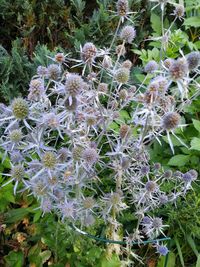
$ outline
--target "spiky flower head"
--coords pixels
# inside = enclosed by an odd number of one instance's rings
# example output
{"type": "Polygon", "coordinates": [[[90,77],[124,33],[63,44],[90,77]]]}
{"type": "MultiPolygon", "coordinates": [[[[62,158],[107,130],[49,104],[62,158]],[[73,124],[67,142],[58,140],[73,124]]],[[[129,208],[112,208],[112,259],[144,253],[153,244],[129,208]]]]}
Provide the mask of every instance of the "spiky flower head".
{"type": "Polygon", "coordinates": [[[128,95],[127,90],[125,89],[121,89],[123,90],[120,90],[119,94],[119,98],[122,100],[126,100],[126,99],[128,95]]]}
{"type": "Polygon", "coordinates": [[[116,81],[121,84],[126,84],[128,81],[130,76],[130,72],[129,69],[122,67],[123,68],[119,68],[118,71],[117,69],[114,75],[116,81]]]}
{"type": "Polygon", "coordinates": [[[44,93],[44,81],[41,79],[35,79],[31,80],[31,81],[29,85],[29,92],[28,99],[31,100],[37,100],[35,101],[39,100],[44,93]]]}
{"type": "Polygon", "coordinates": [[[44,114],[43,116],[43,120],[45,125],[53,129],[57,129],[55,128],[59,127],[60,123],[58,117],[55,113],[51,112],[47,114],[44,114]]]}
{"type": "Polygon", "coordinates": [[[126,60],[122,63],[122,67],[129,69],[131,69],[132,65],[132,62],[130,60],[126,60]]]}
{"type": "Polygon", "coordinates": [[[153,79],[152,83],[156,83],[158,86],[158,88],[157,89],[161,92],[166,92],[168,88],[168,84],[169,84],[167,79],[165,77],[161,76],[157,76],[157,77],[153,79]]]}
{"type": "Polygon", "coordinates": [[[65,201],[65,202],[59,205],[59,206],[61,213],[62,216],[64,220],[66,218],[70,218],[74,219],[75,214],[76,210],[75,209],[75,205],[73,201],[65,201]]]}
{"type": "Polygon", "coordinates": [[[84,86],[84,82],[80,75],[73,73],[69,73],[66,78],[68,79],[66,79],[65,88],[66,92],[71,96],[75,96],[82,90],[84,86]]]}
{"type": "Polygon", "coordinates": [[[169,112],[165,114],[162,120],[162,125],[165,130],[172,130],[176,128],[176,126],[177,128],[180,122],[180,118],[181,118],[179,114],[176,112],[169,112]]]}
{"type": "Polygon", "coordinates": [[[152,226],[153,228],[158,230],[163,226],[162,219],[163,218],[156,217],[152,219],[152,226]]]}
{"type": "Polygon", "coordinates": [[[57,81],[55,80],[58,80],[59,76],[60,76],[61,72],[60,66],[56,64],[50,64],[47,69],[48,73],[48,75],[47,73],[49,79],[57,81]]]}
{"type": "Polygon", "coordinates": [[[122,124],[120,127],[120,132],[119,130],[120,136],[122,139],[123,139],[127,137],[129,137],[130,133],[131,133],[131,129],[129,125],[125,124],[122,124]]]}
{"type": "Polygon", "coordinates": [[[17,164],[23,161],[24,159],[24,157],[23,157],[21,152],[17,150],[18,151],[12,151],[11,158],[11,162],[15,164],[17,164]]]}
{"type": "Polygon", "coordinates": [[[116,5],[117,9],[117,11],[118,15],[122,17],[126,16],[129,10],[129,5],[128,0],[118,0],[116,5]]]}
{"type": "Polygon", "coordinates": [[[92,209],[93,208],[95,204],[95,200],[91,197],[86,197],[83,201],[83,207],[86,209],[92,209]]]}
{"type": "Polygon", "coordinates": [[[46,67],[42,66],[38,66],[37,70],[37,74],[40,76],[44,77],[47,76],[48,72],[48,69],[46,67]]]}
{"type": "Polygon", "coordinates": [[[72,151],[72,155],[74,160],[79,160],[81,157],[83,150],[83,148],[82,147],[77,145],[77,146],[74,147],[72,151]]]}
{"type": "Polygon", "coordinates": [[[179,4],[180,5],[176,5],[174,12],[174,15],[179,18],[179,19],[184,17],[185,9],[183,5],[179,4]]]}
{"type": "Polygon", "coordinates": [[[56,156],[54,152],[49,151],[45,153],[42,158],[42,162],[44,167],[48,169],[53,169],[55,166],[57,162],[57,160],[56,156]]]}
{"type": "Polygon", "coordinates": [[[25,174],[25,172],[24,167],[20,164],[16,165],[11,168],[11,177],[18,181],[20,181],[24,178],[25,174]]]}
{"type": "Polygon", "coordinates": [[[144,70],[146,73],[153,73],[158,69],[158,65],[156,61],[152,60],[150,61],[145,65],[144,70]]]}
{"type": "Polygon", "coordinates": [[[120,38],[127,43],[130,43],[131,44],[133,40],[136,36],[136,32],[134,27],[130,26],[125,26],[122,30],[120,34],[120,38]]]}
{"type": "Polygon", "coordinates": [[[117,45],[119,46],[116,46],[116,51],[115,51],[118,56],[123,56],[127,53],[126,52],[125,46],[121,45],[117,45]]]}
{"type": "Polygon", "coordinates": [[[157,190],[158,186],[156,182],[152,181],[148,181],[145,185],[146,191],[150,193],[153,193],[157,190]]]}
{"type": "Polygon", "coordinates": [[[83,151],[82,156],[82,157],[84,160],[88,165],[92,165],[97,162],[99,157],[97,152],[96,149],[92,148],[87,148],[83,151]]]}
{"type": "Polygon", "coordinates": [[[165,59],[163,63],[166,68],[169,69],[169,67],[173,64],[174,60],[175,59],[168,58],[166,59],[165,59]]]}
{"type": "Polygon", "coordinates": [[[21,129],[15,129],[11,131],[9,135],[10,140],[14,143],[17,143],[21,141],[23,137],[23,135],[21,129]]]}
{"type": "Polygon", "coordinates": [[[105,55],[102,62],[102,66],[106,69],[110,69],[113,65],[112,64],[112,58],[110,56],[106,55],[105,55]]]}
{"type": "Polygon", "coordinates": [[[191,173],[189,171],[185,173],[182,175],[182,178],[185,183],[189,183],[192,182],[193,178],[191,173]]]}
{"type": "Polygon", "coordinates": [[[95,219],[93,215],[89,214],[85,215],[87,216],[84,216],[83,220],[83,224],[87,227],[93,225],[95,223],[95,219]]]}
{"type": "Polygon", "coordinates": [[[198,172],[196,170],[192,169],[190,170],[189,171],[190,175],[191,175],[193,180],[196,180],[198,177],[198,172]]]}
{"type": "Polygon", "coordinates": [[[85,43],[82,49],[81,53],[81,57],[84,62],[88,63],[92,63],[94,60],[97,54],[97,49],[95,45],[93,43],[89,42],[87,43],[85,43]]]}
{"type": "Polygon", "coordinates": [[[189,53],[186,57],[188,65],[190,71],[196,69],[200,64],[200,52],[193,52],[189,53]]]}
{"type": "Polygon", "coordinates": [[[58,151],[58,158],[60,162],[66,162],[69,156],[69,152],[68,149],[63,147],[64,148],[60,148],[58,151]]]}
{"type": "Polygon", "coordinates": [[[108,84],[106,83],[101,83],[99,84],[97,90],[98,88],[98,91],[106,93],[108,90],[108,84]]]}
{"type": "Polygon", "coordinates": [[[57,61],[59,63],[63,63],[65,61],[65,57],[63,53],[57,53],[55,56],[55,61],[57,61]]]}
{"type": "Polygon", "coordinates": [[[162,256],[166,256],[167,255],[169,251],[167,247],[162,245],[157,245],[156,247],[157,253],[158,253],[162,256]]]}
{"type": "Polygon", "coordinates": [[[188,71],[188,64],[186,60],[184,59],[179,59],[172,61],[170,66],[169,67],[169,72],[172,79],[176,81],[177,80],[182,79],[187,75],[188,71]]]}
{"type": "Polygon", "coordinates": [[[12,112],[15,118],[21,120],[25,119],[28,115],[29,113],[29,109],[28,104],[25,99],[18,97],[20,98],[15,98],[12,103],[12,112]]]}

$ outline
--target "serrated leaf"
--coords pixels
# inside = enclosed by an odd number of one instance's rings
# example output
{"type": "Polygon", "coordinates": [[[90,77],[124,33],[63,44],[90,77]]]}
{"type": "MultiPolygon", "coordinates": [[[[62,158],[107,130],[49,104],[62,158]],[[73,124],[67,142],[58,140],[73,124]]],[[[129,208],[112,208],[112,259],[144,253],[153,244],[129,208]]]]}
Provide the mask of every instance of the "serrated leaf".
{"type": "Polygon", "coordinates": [[[194,137],[191,142],[191,149],[200,151],[200,138],[198,138],[194,137]]]}
{"type": "Polygon", "coordinates": [[[154,13],[152,13],[151,16],[151,26],[155,33],[159,36],[160,36],[162,31],[161,22],[160,16],[159,16],[154,13]]]}
{"type": "Polygon", "coordinates": [[[168,165],[172,166],[176,166],[180,167],[185,165],[189,160],[190,159],[190,155],[183,155],[179,154],[181,155],[176,155],[171,158],[168,163],[168,165]]]}

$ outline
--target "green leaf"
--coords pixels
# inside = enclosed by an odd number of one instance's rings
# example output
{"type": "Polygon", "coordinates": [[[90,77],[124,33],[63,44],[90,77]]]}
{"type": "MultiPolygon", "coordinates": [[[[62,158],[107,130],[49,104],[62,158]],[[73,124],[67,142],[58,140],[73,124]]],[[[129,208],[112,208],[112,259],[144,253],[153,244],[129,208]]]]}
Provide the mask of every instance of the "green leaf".
{"type": "Polygon", "coordinates": [[[118,257],[116,256],[118,255],[113,255],[111,259],[107,259],[104,254],[104,258],[103,256],[101,263],[101,267],[120,267],[121,265],[121,263],[118,257]]]}
{"type": "Polygon", "coordinates": [[[190,236],[192,235],[186,235],[186,238],[190,246],[197,257],[198,257],[199,254],[197,249],[196,246],[196,245],[192,237],[190,236]]]}
{"type": "Polygon", "coordinates": [[[192,122],[193,120],[193,124],[196,130],[200,132],[200,121],[193,119],[192,122]]]}
{"type": "Polygon", "coordinates": [[[200,138],[198,138],[194,137],[191,142],[191,149],[200,151],[200,138]]]}
{"type": "Polygon", "coordinates": [[[156,267],[175,267],[175,260],[176,258],[174,253],[173,252],[169,252],[168,257],[167,259],[167,256],[161,256],[156,267]]]}
{"type": "Polygon", "coordinates": [[[193,27],[197,27],[195,28],[200,27],[200,17],[198,16],[194,16],[192,17],[186,18],[183,25],[193,27]]]}
{"type": "Polygon", "coordinates": [[[162,31],[161,22],[160,16],[159,16],[154,13],[152,13],[151,16],[151,24],[152,28],[156,34],[156,35],[160,36],[162,31]]]}
{"type": "Polygon", "coordinates": [[[21,220],[27,215],[28,215],[29,211],[27,208],[19,208],[17,209],[9,210],[5,215],[5,219],[6,223],[14,223],[21,220]]]}
{"type": "Polygon", "coordinates": [[[196,266],[196,267],[200,267],[200,254],[199,254],[197,259],[196,266]]]}
{"type": "Polygon", "coordinates": [[[176,155],[171,158],[168,163],[168,165],[172,166],[176,166],[180,167],[185,165],[189,160],[190,159],[190,155],[185,155],[179,154],[181,155],[176,155]]]}
{"type": "Polygon", "coordinates": [[[14,267],[12,266],[18,267],[22,267],[23,265],[23,253],[21,251],[17,252],[11,251],[8,255],[4,257],[9,267],[14,267]]]}
{"type": "Polygon", "coordinates": [[[179,241],[176,237],[175,240],[175,241],[179,256],[182,267],[185,267],[183,256],[180,245],[179,241]]]}
{"type": "Polygon", "coordinates": [[[51,256],[51,251],[50,250],[46,250],[44,251],[39,254],[42,259],[42,263],[44,264],[51,256]]]}

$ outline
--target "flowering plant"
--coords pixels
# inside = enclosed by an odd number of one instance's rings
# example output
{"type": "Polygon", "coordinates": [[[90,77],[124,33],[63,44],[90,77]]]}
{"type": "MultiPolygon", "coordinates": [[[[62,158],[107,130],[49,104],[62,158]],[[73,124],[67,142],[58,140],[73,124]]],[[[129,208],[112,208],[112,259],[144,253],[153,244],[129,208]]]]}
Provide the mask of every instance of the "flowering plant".
{"type": "MultiPolygon", "coordinates": [[[[85,43],[80,49],[80,56],[78,60],[62,53],[57,53],[49,66],[39,66],[36,74],[30,82],[29,93],[27,99],[19,97],[14,99],[9,107],[1,104],[0,124],[3,130],[3,134],[1,138],[1,146],[11,160],[11,170],[9,174],[4,173],[8,178],[2,186],[6,186],[9,182],[15,182],[14,193],[27,190],[38,199],[43,213],[56,212],[63,222],[72,222],[82,228],[89,227],[94,224],[96,220],[102,220],[107,226],[106,234],[109,239],[121,240],[123,227],[119,219],[129,207],[137,218],[137,224],[132,226],[132,233],[127,233],[125,238],[127,242],[134,241],[140,242],[146,238],[154,239],[165,233],[166,226],[162,219],[152,213],[155,208],[170,203],[176,204],[178,196],[184,197],[186,193],[192,186],[198,175],[194,169],[184,173],[178,171],[164,170],[159,163],[150,164],[150,158],[147,147],[156,139],[162,146],[161,137],[166,134],[172,153],[175,153],[173,145],[172,136],[184,146],[188,146],[176,134],[176,128],[186,126],[181,118],[185,108],[199,93],[199,85],[195,78],[199,75],[200,52],[192,52],[185,55],[180,51],[181,57],[174,59],[166,57],[165,51],[166,47],[165,40],[170,37],[170,30],[162,30],[160,62],[151,60],[144,67],[145,79],[141,84],[135,83],[131,77],[132,62],[125,57],[128,46],[135,41],[137,30],[133,25],[129,15],[128,0],[118,0],[117,5],[117,14],[119,21],[111,46],[107,49],[101,49],[91,42],[85,43]],[[109,186],[105,187],[103,181],[106,179],[109,186]]],[[[115,252],[119,254],[124,249],[117,244],[109,244],[107,251],[108,256],[115,252]]],[[[182,19],[184,7],[176,6],[174,14],[176,18],[182,19]]],[[[168,251],[164,245],[156,243],[155,247],[160,254],[166,255],[168,251]]],[[[161,8],[163,13],[167,1],[156,1],[161,4],[161,8]]],[[[139,257],[129,251],[128,257],[139,257]]],[[[128,258],[126,264],[132,260],[128,258]]]]}

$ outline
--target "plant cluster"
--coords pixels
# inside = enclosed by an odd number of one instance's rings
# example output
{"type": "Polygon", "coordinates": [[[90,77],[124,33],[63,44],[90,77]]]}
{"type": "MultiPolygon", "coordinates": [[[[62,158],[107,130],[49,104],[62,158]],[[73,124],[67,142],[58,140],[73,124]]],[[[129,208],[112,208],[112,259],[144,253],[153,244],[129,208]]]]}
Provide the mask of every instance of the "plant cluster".
{"type": "MultiPolygon", "coordinates": [[[[39,65],[36,74],[31,79],[27,98],[21,97],[14,98],[9,106],[1,104],[0,124],[2,129],[1,146],[5,152],[4,157],[8,156],[11,160],[11,171],[2,175],[9,177],[1,188],[14,181],[14,194],[27,190],[38,199],[43,214],[50,213],[56,213],[63,222],[67,223],[71,222],[82,230],[92,227],[97,222],[107,225],[106,234],[107,238],[115,240],[122,240],[124,235],[128,245],[126,248],[113,243],[107,246],[107,256],[110,257],[114,253],[122,255],[122,264],[129,266],[135,258],[140,261],[139,257],[130,250],[132,241],[140,242],[145,239],[156,239],[161,235],[165,235],[165,230],[168,226],[163,222],[163,218],[157,215],[155,210],[166,205],[176,205],[179,197],[184,198],[199,176],[196,170],[176,171],[166,170],[161,167],[160,163],[151,164],[148,148],[155,140],[162,145],[161,138],[165,136],[172,153],[175,153],[174,140],[184,148],[188,146],[179,136],[180,129],[187,126],[183,118],[184,112],[199,94],[199,84],[198,80],[200,60],[200,53],[195,51],[184,54],[182,49],[177,57],[172,58],[167,55],[170,44],[171,28],[165,29],[163,25],[163,18],[167,1],[155,1],[160,8],[162,29],[161,36],[157,37],[160,42],[160,52],[157,59],[146,60],[143,69],[144,79],[140,82],[135,82],[132,78],[132,62],[126,58],[127,49],[135,40],[138,29],[132,21],[128,0],[118,0],[114,14],[119,20],[113,39],[108,48],[102,48],[91,42],[86,42],[81,46],[78,59],[62,52],[57,53],[49,59],[50,63],[46,65],[39,65]],[[137,219],[136,223],[126,232],[120,219],[129,208],[132,213],[132,217],[137,219]],[[106,178],[108,185],[103,184],[106,178]]],[[[175,4],[173,15],[176,20],[182,20],[184,16],[184,6],[175,4]]],[[[159,254],[165,255],[169,252],[165,245],[154,241],[154,246],[159,254]]]]}

